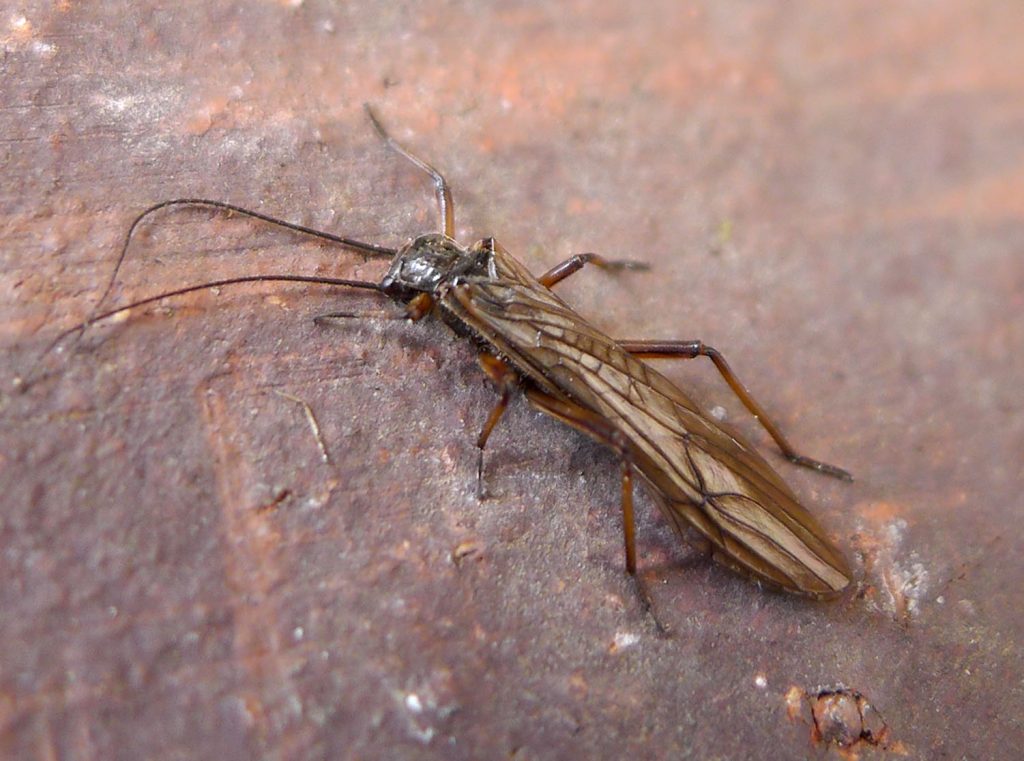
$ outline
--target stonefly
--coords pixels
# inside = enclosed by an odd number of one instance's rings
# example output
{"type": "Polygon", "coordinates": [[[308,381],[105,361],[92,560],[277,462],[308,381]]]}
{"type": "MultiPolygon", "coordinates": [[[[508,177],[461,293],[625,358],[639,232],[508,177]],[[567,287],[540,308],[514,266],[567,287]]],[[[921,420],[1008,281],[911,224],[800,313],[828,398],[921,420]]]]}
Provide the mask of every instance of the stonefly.
{"type": "Polygon", "coordinates": [[[678,533],[692,526],[705,538],[716,561],[769,586],[821,600],[837,596],[850,585],[851,573],[844,557],[782,479],[745,440],[714,422],[681,390],[643,360],[708,356],[747,409],[759,420],[789,461],[844,480],[853,480],[845,470],[799,455],[715,349],[697,340],[654,341],[613,339],[594,327],[550,289],[589,263],[610,270],[645,268],[636,262],[606,260],[594,254],[578,254],[536,277],[491,237],[464,248],[454,238],[454,208],[448,184],[438,171],[397,143],[367,106],[369,120],[385,144],[433,178],[442,231],[422,235],[396,250],[301,226],[223,202],[189,198],[168,200],[148,208],[132,222],[114,272],[96,310],[110,293],[136,228],[145,217],[168,206],[204,206],[239,214],[333,242],[371,257],[389,257],[391,264],[380,282],[292,275],[260,275],[225,279],[173,290],[100,313],[61,334],[49,345],[130,309],[202,289],[251,282],[299,282],[373,290],[402,304],[410,321],[435,315],[478,347],[480,365],[500,395],[477,440],[479,484],[484,446],[516,390],[521,390],[535,408],[579,430],[610,448],[620,460],[626,571],[635,575],[636,559],[632,485],[637,474],[678,533]]]}

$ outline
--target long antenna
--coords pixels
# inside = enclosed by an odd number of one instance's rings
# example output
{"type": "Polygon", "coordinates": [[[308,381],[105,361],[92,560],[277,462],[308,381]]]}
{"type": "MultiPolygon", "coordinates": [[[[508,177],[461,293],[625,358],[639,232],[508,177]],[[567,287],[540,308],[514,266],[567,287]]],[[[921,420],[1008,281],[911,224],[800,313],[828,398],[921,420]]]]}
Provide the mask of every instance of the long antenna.
{"type": "Polygon", "coordinates": [[[43,360],[56,346],[75,333],[82,333],[88,328],[95,324],[135,308],[192,292],[237,284],[260,282],[291,282],[355,288],[382,292],[379,285],[373,282],[350,279],[293,275],[252,275],[211,281],[164,292],[94,315],[72,327],[60,332],[47,346],[39,356],[28,374],[29,379],[16,379],[16,384],[20,391],[24,391],[46,375],[33,378],[35,370],[43,360]]]}
{"type": "Polygon", "coordinates": [[[114,268],[106,287],[93,310],[98,310],[100,306],[109,296],[126,256],[135,231],[144,219],[158,210],[173,206],[191,206],[213,208],[249,217],[305,235],[333,242],[371,256],[392,258],[396,253],[396,249],[363,242],[294,223],[232,204],[220,201],[196,198],[178,198],[168,200],[152,205],[136,216],[129,228],[114,268]]]}
{"type": "MultiPolygon", "coordinates": [[[[285,220],[223,201],[199,198],[175,198],[152,205],[136,216],[129,227],[111,275],[99,299],[86,320],[58,334],[46,347],[34,364],[29,376],[34,374],[35,369],[54,348],[70,335],[83,333],[89,326],[134,308],[172,297],[209,288],[251,282],[297,282],[368,289],[381,291],[376,283],[347,279],[283,275],[265,275],[241,277],[214,281],[169,291],[103,312],[98,311],[112,291],[136,231],[145,218],[162,209],[179,206],[205,207],[253,218],[304,235],[338,244],[372,257],[393,258],[397,253],[397,249],[356,240],[285,220]]],[[[432,176],[435,183],[444,233],[450,237],[455,229],[452,199],[446,182],[437,170],[406,150],[389,136],[367,104],[366,111],[375,129],[388,145],[432,176]]],[[[19,380],[18,383],[24,391],[32,382],[19,380]]]]}

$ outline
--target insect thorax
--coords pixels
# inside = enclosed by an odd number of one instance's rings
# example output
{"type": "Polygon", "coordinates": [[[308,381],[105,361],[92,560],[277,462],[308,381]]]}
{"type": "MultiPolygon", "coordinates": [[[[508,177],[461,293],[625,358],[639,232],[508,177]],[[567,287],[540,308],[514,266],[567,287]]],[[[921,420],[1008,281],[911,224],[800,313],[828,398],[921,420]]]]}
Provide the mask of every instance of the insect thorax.
{"type": "Polygon", "coordinates": [[[486,273],[491,252],[479,244],[468,249],[460,245],[454,240],[440,233],[434,233],[420,236],[399,249],[381,283],[382,291],[396,298],[407,299],[421,292],[436,294],[446,285],[454,283],[461,276],[486,273]]]}

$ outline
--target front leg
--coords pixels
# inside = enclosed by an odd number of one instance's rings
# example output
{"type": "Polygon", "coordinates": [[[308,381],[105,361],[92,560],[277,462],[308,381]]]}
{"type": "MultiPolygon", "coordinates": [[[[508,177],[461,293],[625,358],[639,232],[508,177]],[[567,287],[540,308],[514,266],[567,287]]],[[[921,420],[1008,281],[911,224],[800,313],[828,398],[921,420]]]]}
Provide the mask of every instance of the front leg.
{"type": "Polygon", "coordinates": [[[489,354],[481,353],[478,359],[479,364],[500,395],[499,400],[491,411],[478,437],[476,444],[479,450],[478,457],[477,480],[477,498],[483,500],[486,496],[482,479],[484,459],[484,450],[490,435],[507,408],[513,392],[518,386],[518,376],[512,368],[505,362],[489,354]]]}

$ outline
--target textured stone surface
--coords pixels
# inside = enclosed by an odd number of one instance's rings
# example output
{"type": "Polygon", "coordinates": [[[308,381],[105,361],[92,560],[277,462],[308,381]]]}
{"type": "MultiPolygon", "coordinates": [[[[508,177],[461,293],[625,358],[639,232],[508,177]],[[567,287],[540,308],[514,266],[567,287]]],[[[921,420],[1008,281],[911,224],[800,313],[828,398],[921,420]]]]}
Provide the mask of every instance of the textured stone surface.
{"type": "MultiPolygon", "coordinates": [[[[0,486],[0,756],[24,758],[801,758],[813,751],[806,727],[787,718],[786,692],[844,688],[869,696],[900,744],[915,758],[995,758],[1021,743],[1024,548],[1020,539],[1024,280],[1024,14],[1018,2],[910,2],[893,9],[853,2],[765,7],[733,2],[628,4],[588,3],[180,3],[162,10],[145,3],[22,3],[0,17],[0,346],[0,486]],[[493,437],[486,470],[492,500],[474,498],[475,437],[494,399],[467,347],[440,327],[369,319],[322,330],[309,318],[332,309],[380,309],[369,297],[290,286],[245,287],[187,297],[92,332],[75,352],[50,357],[52,377],[20,395],[9,391],[56,332],[85,317],[101,294],[130,219],[149,203],[181,195],[219,198],[389,246],[437,224],[428,182],[380,146],[359,106],[371,100],[394,132],[449,175],[462,240],[493,234],[538,271],[579,250],[647,259],[652,273],[581,273],[561,289],[583,314],[621,337],[702,338],[720,349],[801,449],[854,470],[850,487],[775,462],[854,560],[860,588],[850,601],[825,606],[762,591],[681,545],[644,497],[640,502],[641,577],[671,637],[660,637],[623,572],[615,460],[606,451],[518,403],[493,437]],[[308,404],[320,426],[327,463],[299,401],[308,404]]],[[[238,219],[185,210],[155,217],[138,238],[113,298],[122,301],[213,278],[268,271],[375,278],[383,265],[238,219]]],[[[766,439],[707,365],[695,362],[665,369],[758,442],[766,439]]]]}

